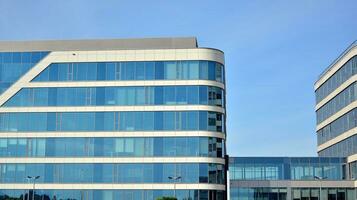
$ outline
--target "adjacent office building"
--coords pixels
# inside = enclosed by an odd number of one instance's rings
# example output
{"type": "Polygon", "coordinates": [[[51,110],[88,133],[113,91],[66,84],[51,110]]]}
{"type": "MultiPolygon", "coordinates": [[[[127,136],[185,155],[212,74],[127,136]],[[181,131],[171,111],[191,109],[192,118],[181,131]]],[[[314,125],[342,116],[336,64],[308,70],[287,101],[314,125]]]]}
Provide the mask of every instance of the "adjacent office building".
{"type": "Polygon", "coordinates": [[[355,182],[347,177],[349,172],[346,168],[346,158],[322,157],[231,157],[229,161],[229,170],[230,200],[356,200],[356,195],[355,182]]]}
{"type": "Polygon", "coordinates": [[[320,76],[315,84],[318,146],[318,153],[319,157],[296,157],[292,158],[280,157],[242,157],[230,158],[229,163],[229,178],[230,200],[321,200],[353,200],[357,199],[356,189],[357,185],[356,176],[357,178],[357,42],[355,42],[334,61],[320,76]]]}
{"type": "Polygon", "coordinates": [[[226,198],[225,133],[225,100],[224,55],[220,50],[198,47],[195,38],[164,38],[157,39],[89,40],[53,41],[0,42],[0,199],[19,199],[84,200],[152,200],[165,196],[176,196],[181,200],[222,200],[226,198]]]}
{"type": "Polygon", "coordinates": [[[348,166],[351,170],[351,178],[356,180],[357,172],[357,88],[357,42],[355,42],[323,72],[315,84],[316,102],[317,125],[318,151],[319,156],[329,157],[334,156],[346,157],[349,164],[348,166]]]}

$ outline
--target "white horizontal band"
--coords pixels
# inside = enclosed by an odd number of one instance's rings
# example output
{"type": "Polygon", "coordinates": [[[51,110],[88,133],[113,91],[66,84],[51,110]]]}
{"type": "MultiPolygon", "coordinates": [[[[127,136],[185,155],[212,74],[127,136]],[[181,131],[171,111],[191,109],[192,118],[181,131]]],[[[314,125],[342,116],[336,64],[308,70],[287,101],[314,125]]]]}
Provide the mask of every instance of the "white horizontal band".
{"type": "Polygon", "coordinates": [[[137,111],[210,111],[215,112],[224,113],[224,108],[216,106],[198,105],[156,105],[154,106],[84,106],[80,107],[80,106],[76,107],[72,106],[64,107],[0,107],[0,113],[7,113],[28,112],[104,112],[137,111]]]}
{"type": "Polygon", "coordinates": [[[357,74],[351,77],[328,95],[317,104],[316,103],[315,110],[316,111],[326,104],[327,103],[341,92],[348,87],[353,83],[357,81],[357,74]]]}
{"type": "Polygon", "coordinates": [[[0,164],[4,164],[9,163],[13,164],[17,163],[20,164],[31,164],[35,163],[37,164],[46,163],[50,163],[54,164],[57,163],[64,164],[97,163],[118,164],[123,163],[121,164],[128,163],[210,163],[225,164],[225,160],[221,158],[199,157],[59,157],[17,157],[7,157],[3,158],[0,158],[0,164]]]}
{"type": "Polygon", "coordinates": [[[357,134],[357,127],[354,128],[349,130],[335,137],[330,139],[324,143],[317,146],[319,147],[317,149],[318,151],[319,152],[327,148],[344,140],[352,136],[357,134]]]}
{"type": "Polygon", "coordinates": [[[133,61],[163,61],[186,60],[204,60],[215,61],[220,63],[224,65],[224,55],[221,51],[213,49],[195,48],[197,49],[167,49],[145,50],[122,50],[100,51],[61,51],[51,52],[51,61],[54,62],[110,62],[133,61]]]}
{"type": "Polygon", "coordinates": [[[117,131],[103,132],[97,131],[99,132],[0,132],[0,138],[60,138],[64,137],[69,138],[76,137],[74,138],[81,137],[213,137],[225,139],[225,134],[220,132],[200,131],[122,131],[117,131]]]}
{"type": "MultiPolygon", "coordinates": [[[[125,184],[114,184],[110,183],[90,184],[72,184],[74,183],[66,184],[52,184],[36,183],[36,189],[56,189],[73,190],[77,189],[92,190],[122,190],[126,189],[130,190],[134,189],[147,190],[173,190],[176,186],[176,189],[181,190],[221,190],[225,190],[225,185],[215,184],[206,184],[202,183],[196,184],[191,184],[175,183],[177,184],[169,183],[157,184],[153,183],[139,184],[141,183],[125,184]]],[[[10,183],[8,184],[0,184],[0,189],[32,189],[34,184],[26,184],[10,183]]]]}
{"type": "Polygon", "coordinates": [[[224,84],[216,81],[206,80],[149,80],[144,81],[140,80],[130,81],[125,81],[119,80],[117,81],[76,81],[44,82],[31,82],[24,85],[24,88],[32,88],[63,87],[119,87],[142,86],[183,86],[190,85],[188,86],[194,85],[211,86],[218,87],[224,89],[224,84]]]}
{"type": "MultiPolygon", "coordinates": [[[[347,163],[351,163],[352,162],[357,161],[357,154],[354,154],[347,157],[347,163]]],[[[356,181],[357,183],[357,180],[356,181]]]]}
{"type": "Polygon", "coordinates": [[[331,123],[340,117],[347,113],[353,109],[357,107],[357,101],[353,101],[353,102],[343,108],[339,111],[323,121],[317,125],[316,130],[317,131],[329,124],[331,123]]]}

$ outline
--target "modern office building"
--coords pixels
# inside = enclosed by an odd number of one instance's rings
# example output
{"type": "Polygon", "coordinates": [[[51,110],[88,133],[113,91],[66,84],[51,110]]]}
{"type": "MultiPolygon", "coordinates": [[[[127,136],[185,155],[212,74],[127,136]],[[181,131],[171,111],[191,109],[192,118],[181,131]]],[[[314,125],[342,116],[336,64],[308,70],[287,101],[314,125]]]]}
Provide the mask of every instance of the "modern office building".
{"type": "Polygon", "coordinates": [[[318,142],[318,152],[319,156],[328,157],[347,157],[348,166],[351,171],[351,178],[356,180],[357,174],[357,92],[357,42],[355,42],[343,52],[320,76],[315,84],[316,102],[317,128],[316,127],[318,142]]]}
{"type": "Polygon", "coordinates": [[[220,50],[198,47],[196,38],[163,38],[161,39],[136,39],[49,41],[0,42],[0,199],[15,199],[68,200],[152,200],[164,196],[177,196],[179,200],[224,200],[226,195],[225,136],[225,101],[224,54],[220,50]]]}
{"type": "Polygon", "coordinates": [[[349,171],[346,167],[346,158],[320,157],[231,157],[229,160],[229,179],[230,200],[321,200],[353,200],[357,199],[354,179],[353,181],[348,178],[349,171]]]}

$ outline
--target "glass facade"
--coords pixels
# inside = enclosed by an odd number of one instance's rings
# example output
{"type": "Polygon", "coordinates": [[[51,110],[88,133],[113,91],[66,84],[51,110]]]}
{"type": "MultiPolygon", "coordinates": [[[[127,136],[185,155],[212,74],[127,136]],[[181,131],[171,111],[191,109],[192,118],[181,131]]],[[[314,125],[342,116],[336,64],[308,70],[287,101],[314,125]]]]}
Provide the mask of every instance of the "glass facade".
{"type": "Polygon", "coordinates": [[[339,181],[333,187],[321,187],[321,197],[320,194],[320,187],[316,186],[311,186],[311,182],[320,185],[322,181],[315,178],[319,177],[329,181],[351,180],[355,173],[357,164],[350,164],[350,177],[346,177],[346,158],[311,157],[235,157],[229,159],[230,200],[356,200],[356,190],[351,183],[351,187],[338,187],[339,181]],[[293,185],[300,185],[298,188],[293,185]],[[281,180],[289,181],[285,183],[281,180]],[[306,187],[299,187],[304,185],[305,183],[306,187]]]}
{"type": "Polygon", "coordinates": [[[206,131],[224,132],[224,117],[221,113],[202,111],[184,111],[174,112],[168,111],[160,112],[162,111],[153,112],[147,111],[139,112],[54,112],[44,113],[40,112],[36,113],[0,113],[0,136],[2,132],[32,132],[55,131],[181,131],[199,131],[197,130],[206,131]]]}
{"type": "Polygon", "coordinates": [[[221,63],[210,61],[202,61],[204,60],[196,61],[193,60],[189,61],[159,61],[137,62],[102,62],[94,63],[96,62],[84,63],[53,63],[40,74],[32,81],[38,82],[49,81],[82,81],[125,80],[199,80],[211,80],[220,82],[224,82],[224,69],[221,63]]]}
{"type": "Polygon", "coordinates": [[[357,135],[354,135],[350,137],[324,149],[322,151],[318,152],[319,156],[326,157],[335,157],[333,156],[347,157],[350,155],[356,154],[357,152],[357,135]]]}
{"type": "MultiPolygon", "coordinates": [[[[170,197],[174,196],[174,190],[35,190],[35,200],[155,200],[162,197],[170,197]]],[[[176,190],[176,196],[178,200],[204,200],[209,199],[220,200],[224,200],[224,191],[208,190],[176,190]]],[[[32,199],[33,191],[31,190],[0,190],[0,200],[15,200],[32,199]]]]}
{"type": "Polygon", "coordinates": [[[230,158],[229,170],[230,174],[230,180],[301,180],[313,180],[317,177],[324,177],[328,180],[341,180],[345,179],[345,171],[342,169],[346,161],[342,158],[307,157],[298,158],[276,157],[239,157],[237,158],[230,158]]]}
{"type": "Polygon", "coordinates": [[[316,103],[318,103],[333,91],[352,76],[356,74],[357,72],[357,57],[355,56],[352,58],[347,62],[334,74],[325,82],[315,91],[316,97],[316,103]]]}
{"type": "MultiPolygon", "coordinates": [[[[291,200],[320,200],[318,199],[325,200],[356,200],[356,193],[355,188],[321,188],[321,198],[319,198],[320,194],[320,188],[291,188],[291,200]]],[[[230,193],[231,195],[231,200],[289,200],[288,195],[287,188],[268,188],[264,187],[258,188],[246,188],[243,187],[239,188],[233,188],[230,193]]]]}
{"type": "MultiPolygon", "coordinates": [[[[96,59],[88,58],[102,53],[94,49],[80,62],[66,62],[54,52],[45,60],[49,62],[47,67],[41,71],[35,65],[50,52],[0,53],[0,93],[9,87],[32,67],[35,78],[29,83],[24,82],[21,88],[13,88],[18,93],[8,98],[2,107],[10,111],[0,113],[0,159],[5,160],[0,165],[0,185],[6,185],[8,189],[0,188],[0,200],[16,199],[21,200],[32,195],[35,200],[76,200],[110,200],[114,199],[137,200],[155,200],[159,197],[175,195],[174,189],[177,183],[186,187],[177,189],[176,194],[179,200],[226,200],[226,194],[224,190],[226,184],[224,159],[225,155],[225,114],[224,67],[220,62],[204,60],[212,56],[208,55],[199,56],[203,60],[169,60],[165,57],[164,61],[142,61],[114,62],[110,59],[106,62],[88,62],[96,59]],[[33,186],[26,176],[41,176],[36,182],[36,195],[26,187],[33,186]],[[154,190],[150,188],[143,190],[141,184],[157,184],[154,190]],[[133,189],[128,190],[120,189],[114,190],[115,186],[133,189]],[[68,185],[73,186],[73,190],[67,189],[68,185]],[[79,86],[68,86],[81,82],[79,86]],[[168,177],[180,177],[175,180],[168,177]],[[58,162],[52,163],[54,157],[58,162]]],[[[217,60],[224,60],[223,56],[215,50],[207,50],[212,52],[217,60]]],[[[75,55],[61,50],[61,54],[75,55]]],[[[78,56],[76,61],[83,59],[78,56]]],[[[198,53],[194,49],[189,50],[198,53]]]]}
{"type": "Polygon", "coordinates": [[[3,106],[10,107],[26,107],[30,106],[34,107],[41,106],[118,106],[149,105],[210,105],[223,107],[225,105],[224,100],[224,94],[223,90],[217,87],[205,86],[148,86],[146,87],[99,87],[61,88],[28,88],[22,89],[14,96],[7,101],[3,106]]]}
{"type": "Polygon", "coordinates": [[[350,177],[351,180],[357,180],[357,161],[356,161],[349,163],[350,177]]]}
{"type": "Polygon", "coordinates": [[[222,158],[225,154],[224,140],[219,138],[203,137],[140,137],[130,138],[126,137],[118,138],[102,138],[98,137],[94,138],[85,137],[81,138],[0,138],[0,157],[130,157],[181,157],[218,157],[222,158]]]}
{"type": "Polygon", "coordinates": [[[353,128],[357,127],[357,110],[356,108],[343,115],[334,121],[325,126],[319,130],[317,131],[317,135],[318,139],[317,140],[319,145],[324,143],[331,139],[332,139],[345,132],[352,129],[353,128]]]}
{"type": "Polygon", "coordinates": [[[325,200],[355,200],[356,198],[356,192],[355,188],[321,188],[321,199],[320,196],[320,188],[292,188],[292,200],[320,200],[318,199],[325,200]]]}
{"type": "Polygon", "coordinates": [[[224,184],[224,169],[223,165],[202,163],[198,164],[194,163],[154,163],[144,164],[140,163],[130,164],[105,164],[99,163],[101,164],[0,164],[0,183],[25,183],[28,181],[24,178],[29,174],[35,174],[42,177],[35,182],[42,183],[172,183],[175,182],[167,177],[174,175],[175,174],[182,177],[179,181],[179,183],[203,183],[224,184]]]}
{"type": "Polygon", "coordinates": [[[8,88],[23,75],[49,53],[50,52],[0,52],[0,94],[1,94],[8,88]]]}
{"type": "Polygon", "coordinates": [[[230,194],[230,199],[233,200],[286,200],[287,198],[287,189],[285,188],[266,188],[268,187],[256,188],[236,187],[231,189],[230,194]]]}
{"type": "Polygon", "coordinates": [[[348,87],[329,101],[316,111],[317,119],[317,124],[321,123],[323,121],[334,114],[354,101],[357,100],[357,83],[353,83],[348,87]]]}

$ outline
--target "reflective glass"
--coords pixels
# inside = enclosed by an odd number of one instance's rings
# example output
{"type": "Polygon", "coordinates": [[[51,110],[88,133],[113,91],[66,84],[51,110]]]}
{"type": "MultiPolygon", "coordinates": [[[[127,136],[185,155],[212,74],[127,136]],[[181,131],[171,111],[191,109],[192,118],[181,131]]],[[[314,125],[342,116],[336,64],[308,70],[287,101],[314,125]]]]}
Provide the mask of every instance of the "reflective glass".
{"type": "Polygon", "coordinates": [[[86,80],[88,81],[99,80],[196,80],[200,79],[205,80],[211,80],[220,82],[224,82],[224,76],[223,65],[212,61],[157,61],[153,62],[122,62],[80,63],[54,63],[49,66],[32,81],[82,81],[86,80]]]}
{"type": "Polygon", "coordinates": [[[220,88],[208,86],[155,86],[141,87],[90,87],[68,88],[26,88],[22,89],[4,104],[5,107],[40,106],[95,106],[116,105],[120,106],[137,105],[196,105],[198,104],[205,105],[224,106],[224,91],[220,88]]]}
{"type": "Polygon", "coordinates": [[[230,172],[230,180],[315,180],[315,177],[324,177],[329,180],[344,180],[345,178],[343,170],[346,160],[342,158],[312,157],[290,157],[292,158],[282,157],[237,157],[235,158],[230,158],[229,170],[230,172]]]}
{"type": "Polygon", "coordinates": [[[222,119],[224,118],[221,113],[201,111],[186,111],[181,112],[83,112],[33,113],[0,113],[0,131],[2,132],[55,131],[142,131],[165,130],[169,131],[182,130],[188,130],[192,131],[196,130],[209,131],[224,132],[224,129],[222,119]],[[141,123],[143,119],[149,119],[146,123],[141,123]]]}
{"type": "Polygon", "coordinates": [[[353,135],[355,136],[348,137],[348,138],[341,141],[326,148],[321,151],[318,152],[319,156],[326,157],[347,157],[353,155],[357,153],[357,135],[353,135]]]}
{"type": "MultiPolygon", "coordinates": [[[[176,192],[173,190],[111,190],[55,190],[48,190],[36,189],[35,192],[35,196],[34,196],[36,200],[56,200],[54,199],[61,200],[155,200],[160,199],[163,197],[173,197],[175,192],[177,200],[224,200],[223,193],[224,195],[224,191],[214,190],[176,190],[176,192]]],[[[0,189],[0,199],[32,199],[33,191],[31,190],[4,190],[0,189]]]]}
{"type": "Polygon", "coordinates": [[[317,131],[318,141],[319,145],[324,143],[331,139],[332,139],[347,131],[352,129],[356,127],[357,125],[357,109],[353,109],[327,125],[317,131]]]}
{"type": "Polygon", "coordinates": [[[317,123],[318,124],[320,123],[337,112],[351,103],[357,99],[357,84],[353,83],[329,101],[316,111],[317,123]]]}
{"type": "MultiPolygon", "coordinates": [[[[209,183],[218,184],[224,184],[224,175],[223,166],[219,164],[199,164],[187,163],[181,164],[164,163],[146,164],[0,164],[0,183],[26,183],[25,175],[32,174],[36,174],[42,177],[36,181],[39,183],[173,183],[173,181],[167,177],[172,176],[180,176],[179,183],[207,183],[207,181],[199,178],[199,174],[205,174],[210,177],[209,183]],[[198,167],[201,165],[206,165],[209,167],[198,167]]],[[[130,151],[130,144],[126,144],[125,149],[126,151],[130,151]]]]}
{"type": "Polygon", "coordinates": [[[30,69],[39,62],[42,58],[46,56],[49,52],[0,52],[0,94],[2,93],[30,69]]]}
{"type": "Polygon", "coordinates": [[[318,103],[338,87],[352,76],[356,74],[357,74],[357,56],[354,56],[347,62],[337,71],[326,81],[315,91],[316,99],[316,103],[318,103]]]}

